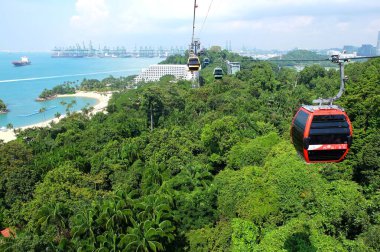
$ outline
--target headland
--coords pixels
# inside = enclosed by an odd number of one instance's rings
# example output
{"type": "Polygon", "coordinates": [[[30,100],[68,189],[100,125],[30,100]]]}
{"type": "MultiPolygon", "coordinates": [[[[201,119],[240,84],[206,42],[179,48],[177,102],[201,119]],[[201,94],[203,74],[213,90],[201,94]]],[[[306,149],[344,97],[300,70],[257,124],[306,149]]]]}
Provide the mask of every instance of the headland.
{"type": "MultiPolygon", "coordinates": [[[[89,92],[79,91],[74,94],[60,95],[55,96],[58,97],[83,97],[95,99],[97,100],[97,103],[93,106],[94,108],[90,114],[94,114],[98,112],[105,112],[105,110],[108,104],[108,102],[112,95],[112,92],[104,92],[106,93],[98,92],[89,92]]],[[[22,130],[30,128],[49,127],[52,122],[57,123],[61,119],[65,117],[65,115],[64,115],[59,118],[56,118],[48,120],[42,122],[21,127],[15,129],[20,129],[22,130]]],[[[16,134],[14,133],[14,129],[0,128],[0,140],[3,140],[4,142],[8,142],[16,139],[16,134]]]]}

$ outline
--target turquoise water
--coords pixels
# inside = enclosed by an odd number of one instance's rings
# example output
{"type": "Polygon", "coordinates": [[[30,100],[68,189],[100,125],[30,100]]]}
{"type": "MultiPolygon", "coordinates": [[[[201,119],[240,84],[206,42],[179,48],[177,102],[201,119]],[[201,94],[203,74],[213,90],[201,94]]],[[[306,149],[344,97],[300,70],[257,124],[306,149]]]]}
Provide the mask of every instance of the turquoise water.
{"type": "Polygon", "coordinates": [[[91,79],[102,79],[111,75],[115,77],[132,75],[141,73],[141,69],[157,63],[163,59],[155,58],[51,58],[49,53],[8,53],[0,52],[0,97],[7,106],[10,112],[6,114],[0,114],[0,127],[6,126],[8,123],[12,123],[14,127],[19,127],[33,124],[54,118],[54,115],[58,112],[62,115],[66,113],[66,106],[59,104],[63,100],[68,103],[75,99],[77,104],[70,111],[76,111],[88,106],[96,104],[95,99],[81,97],[71,98],[58,98],[53,100],[42,102],[36,102],[35,100],[45,88],[50,89],[66,81],[72,81],[80,83],[84,78],[91,79]],[[27,66],[19,67],[15,67],[10,63],[15,60],[19,60],[21,56],[28,56],[32,64],[27,66]],[[37,112],[42,108],[46,108],[46,112],[42,113],[37,112]]]}

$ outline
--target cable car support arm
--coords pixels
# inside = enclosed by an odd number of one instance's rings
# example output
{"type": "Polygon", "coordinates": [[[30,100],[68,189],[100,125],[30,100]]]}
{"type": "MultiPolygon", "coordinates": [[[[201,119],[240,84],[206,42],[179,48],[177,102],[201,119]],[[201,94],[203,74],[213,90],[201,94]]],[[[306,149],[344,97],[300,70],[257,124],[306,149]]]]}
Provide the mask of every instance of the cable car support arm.
{"type": "Polygon", "coordinates": [[[318,104],[320,105],[325,104],[329,104],[330,106],[334,103],[333,102],[340,98],[343,94],[344,92],[345,82],[347,81],[347,77],[344,74],[344,63],[349,61],[347,60],[349,59],[341,59],[340,60],[339,55],[334,55],[331,57],[331,61],[338,64],[340,69],[340,87],[339,91],[337,95],[333,97],[325,99],[321,98],[314,100],[313,101],[314,104],[318,104]]]}

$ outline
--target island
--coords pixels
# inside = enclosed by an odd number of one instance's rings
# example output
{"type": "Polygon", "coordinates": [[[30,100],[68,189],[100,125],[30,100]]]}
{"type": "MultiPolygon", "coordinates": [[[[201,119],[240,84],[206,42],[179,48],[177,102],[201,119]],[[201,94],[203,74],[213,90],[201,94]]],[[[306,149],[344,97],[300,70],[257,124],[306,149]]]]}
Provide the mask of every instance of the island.
{"type": "Polygon", "coordinates": [[[45,88],[36,100],[37,101],[44,101],[52,99],[57,97],[57,95],[70,94],[75,94],[76,90],[76,87],[72,86],[73,83],[71,82],[66,82],[64,83],[56,86],[52,89],[50,90],[45,88]]]}
{"type": "Polygon", "coordinates": [[[4,114],[8,112],[10,111],[8,110],[6,105],[0,98],[0,114],[4,114]]]}

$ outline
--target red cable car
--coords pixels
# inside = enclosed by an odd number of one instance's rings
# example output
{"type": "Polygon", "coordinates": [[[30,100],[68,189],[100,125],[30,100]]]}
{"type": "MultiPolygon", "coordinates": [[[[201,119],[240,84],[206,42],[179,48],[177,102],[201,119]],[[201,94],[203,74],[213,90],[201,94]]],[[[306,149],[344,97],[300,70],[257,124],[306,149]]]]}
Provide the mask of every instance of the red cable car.
{"type": "Polygon", "coordinates": [[[322,105],[318,106],[302,106],[293,118],[291,129],[291,138],[296,150],[304,159],[307,163],[328,162],[338,162],[343,161],[348,152],[352,142],[352,128],[351,123],[347,115],[342,108],[335,105],[322,105]]]}

